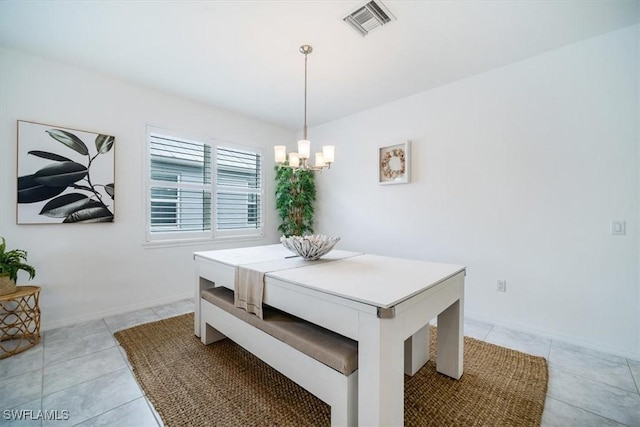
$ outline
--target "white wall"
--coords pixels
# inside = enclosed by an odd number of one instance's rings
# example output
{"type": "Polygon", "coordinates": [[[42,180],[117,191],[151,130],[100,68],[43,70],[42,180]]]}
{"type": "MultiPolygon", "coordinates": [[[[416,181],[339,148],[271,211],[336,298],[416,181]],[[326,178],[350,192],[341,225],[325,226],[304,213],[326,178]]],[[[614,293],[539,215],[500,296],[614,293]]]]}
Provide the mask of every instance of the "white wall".
{"type": "MultiPolygon", "coordinates": [[[[343,237],[338,247],[381,254],[465,264],[468,268],[466,310],[468,315],[605,350],[640,358],[640,237],[640,175],[638,26],[633,26],[311,129],[312,145],[336,144],[337,160],[330,170],[319,175],[316,231],[343,237]],[[380,187],[376,181],[377,147],[412,140],[412,184],[380,187]],[[626,219],[627,236],[610,236],[609,227],[611,219],[626,219]],[[496,279],[507,279],[507,293],[495,292],[496,279]]],[[[192,294],[191,252],[198,250],[276,242],[278,235],[272,197],[267,197],[267,235],[264,240],[168,248],[144,247],[143,159],[146,123],[243,144],[263,146],[268,160],[273,144],[296,140],[291,131],[96,74],[0,48],[0,235],[7,237],[10,246],[29,250],[29,262],[38,268],[35,283],[43,286],[41,301],[44,329],[188,297],[192,294]],[[15,225],[16,120],[27,120],[65,127],[98,131],[116,135],[116,222],[112,224],[67,225],[15,225]]],[[[272,194],[273,171],[266,167],[266,195],[272,194]]]]}
{"type": "MultiPolygon", "coordinates": [[[[10,248],[25,248],[29,254],[28,261],[37,269],[37,276],[31,283],[41,285],[42,328],[46,329],[193,296],[192,251],[272,243],[277,241],[277,221],[272,194],[274,177],[272,167],[265,167],[266,205],[266,237],[260,240],[162,248],[144,247],[144,155],[147,124],[240,144],[263,147],[266,158],[272,155],[272,145],[295,140],[295,132],[103,76],[6,49],[0,49],[0,236],[6,237],[10,248]],[[63,127],[107,133],[116,137],[116,163],[115,167],[116,201],[115,223],[95,224],[16,225],[16,120],[26,120],[63,127]]],[[[18,281],[25,285],[27,277],[21,274],[18,281]]]]}
{"type": "Polygon", "coordinates": [[[467,266],[466,313],[470,316],[617,353],[640,357],[639,232],[639,153],[638,26],[633,26],[432,90],[311,129],[309,135],[314,145],[336,144],[336,163],[318,179],[317,231],[343,238],[338,247],[389,255],[463,264],[467,266]],[[377,146],[397,143],[412,140],[412,184],[383,186],[377,184],[377,146]],[[612,219],[625,219],[627,236],[611,236],[609,226],[612,219]],[[496,293],[496,279],[507,279],[507,293],[496,293]]]}

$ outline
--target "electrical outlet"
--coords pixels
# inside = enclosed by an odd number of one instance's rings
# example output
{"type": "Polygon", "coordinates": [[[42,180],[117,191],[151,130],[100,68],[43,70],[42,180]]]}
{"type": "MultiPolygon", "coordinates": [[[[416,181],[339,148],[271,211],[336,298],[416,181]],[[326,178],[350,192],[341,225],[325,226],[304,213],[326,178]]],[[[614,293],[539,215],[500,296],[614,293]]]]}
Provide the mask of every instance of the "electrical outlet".
{"type": "Polygon", "coordinates": [[[611,234],[614,235],[625,235],[626,223],[624,220],[613,220],[611,223],[611,234]]]}
{"type": "Polygon", "coordinates": [[[506,292],[506,280],[497,280],[497,289],[495,289],[499,292],[506,292]]]}

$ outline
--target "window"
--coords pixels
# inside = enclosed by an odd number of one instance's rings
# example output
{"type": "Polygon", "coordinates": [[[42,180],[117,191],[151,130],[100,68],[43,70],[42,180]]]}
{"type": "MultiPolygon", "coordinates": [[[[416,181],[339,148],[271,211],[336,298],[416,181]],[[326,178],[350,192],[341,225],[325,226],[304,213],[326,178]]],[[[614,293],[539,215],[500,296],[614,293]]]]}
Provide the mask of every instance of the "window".
{"type": "Polygon", "coordinates": [[[261,227],[260,209],[261,183],[261,156],[256,153],[222,147],[217,147],[216,154],[216,222],[219,231],[226,230],[255,230],[261,227]]]}
{"type": "Polygon", "coordinates": [[[147,241],[186,239],[204,239],[217,237],[254,236],[262,234],[263,221],[261,153],[257,149],[240,148],[233,145],[182,138],[165,131],[150,130],[148,134],[149,166],[147,232],[147,241]]]}

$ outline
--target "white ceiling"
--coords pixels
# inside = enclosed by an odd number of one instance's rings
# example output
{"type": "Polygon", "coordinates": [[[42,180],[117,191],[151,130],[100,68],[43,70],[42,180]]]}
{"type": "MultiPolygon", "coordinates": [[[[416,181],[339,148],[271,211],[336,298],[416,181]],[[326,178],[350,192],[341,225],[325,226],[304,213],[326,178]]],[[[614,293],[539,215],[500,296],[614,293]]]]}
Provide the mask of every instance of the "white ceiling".
{"type": "Polygon", "coordinates": [[[382,1],[398,19],[363,38],[340,19],[365,1],[281,1],[26,1],[0,0],[0,46],[23,51],[93,70],[254,117],[295,130],[301,130],[303,118],[304,56],[297,50],[301,44],[311,44],[315,50],[309,57],[308,123],[311,127],[422,91],[527,58],[562,46],[639,22],[640,8],[638,0],[456,1],[382,1]]]}

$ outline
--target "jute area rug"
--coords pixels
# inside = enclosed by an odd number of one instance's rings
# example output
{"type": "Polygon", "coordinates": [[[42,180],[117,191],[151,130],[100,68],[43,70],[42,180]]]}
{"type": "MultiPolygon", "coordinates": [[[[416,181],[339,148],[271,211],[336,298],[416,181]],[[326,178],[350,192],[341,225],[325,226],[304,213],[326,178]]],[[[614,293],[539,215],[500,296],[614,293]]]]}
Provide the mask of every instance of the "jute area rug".
{"type": "MultiPolygon", "coordinates": [[[[137,380],[167,426],[330,426],[330,407],[228,339],[208,346],[203,345],[193,334],[193,313],[119,331],[114,335],[126,351],[137,380]]],[[[464,374],[461,380],[456,381],[435,372],[435,332],[431,328],[431,360],[412,377],[405,376],[405,426],[539,426],[544,405],[548,379],[547,363],[544,359],[465,337],[464,374]]]]}

